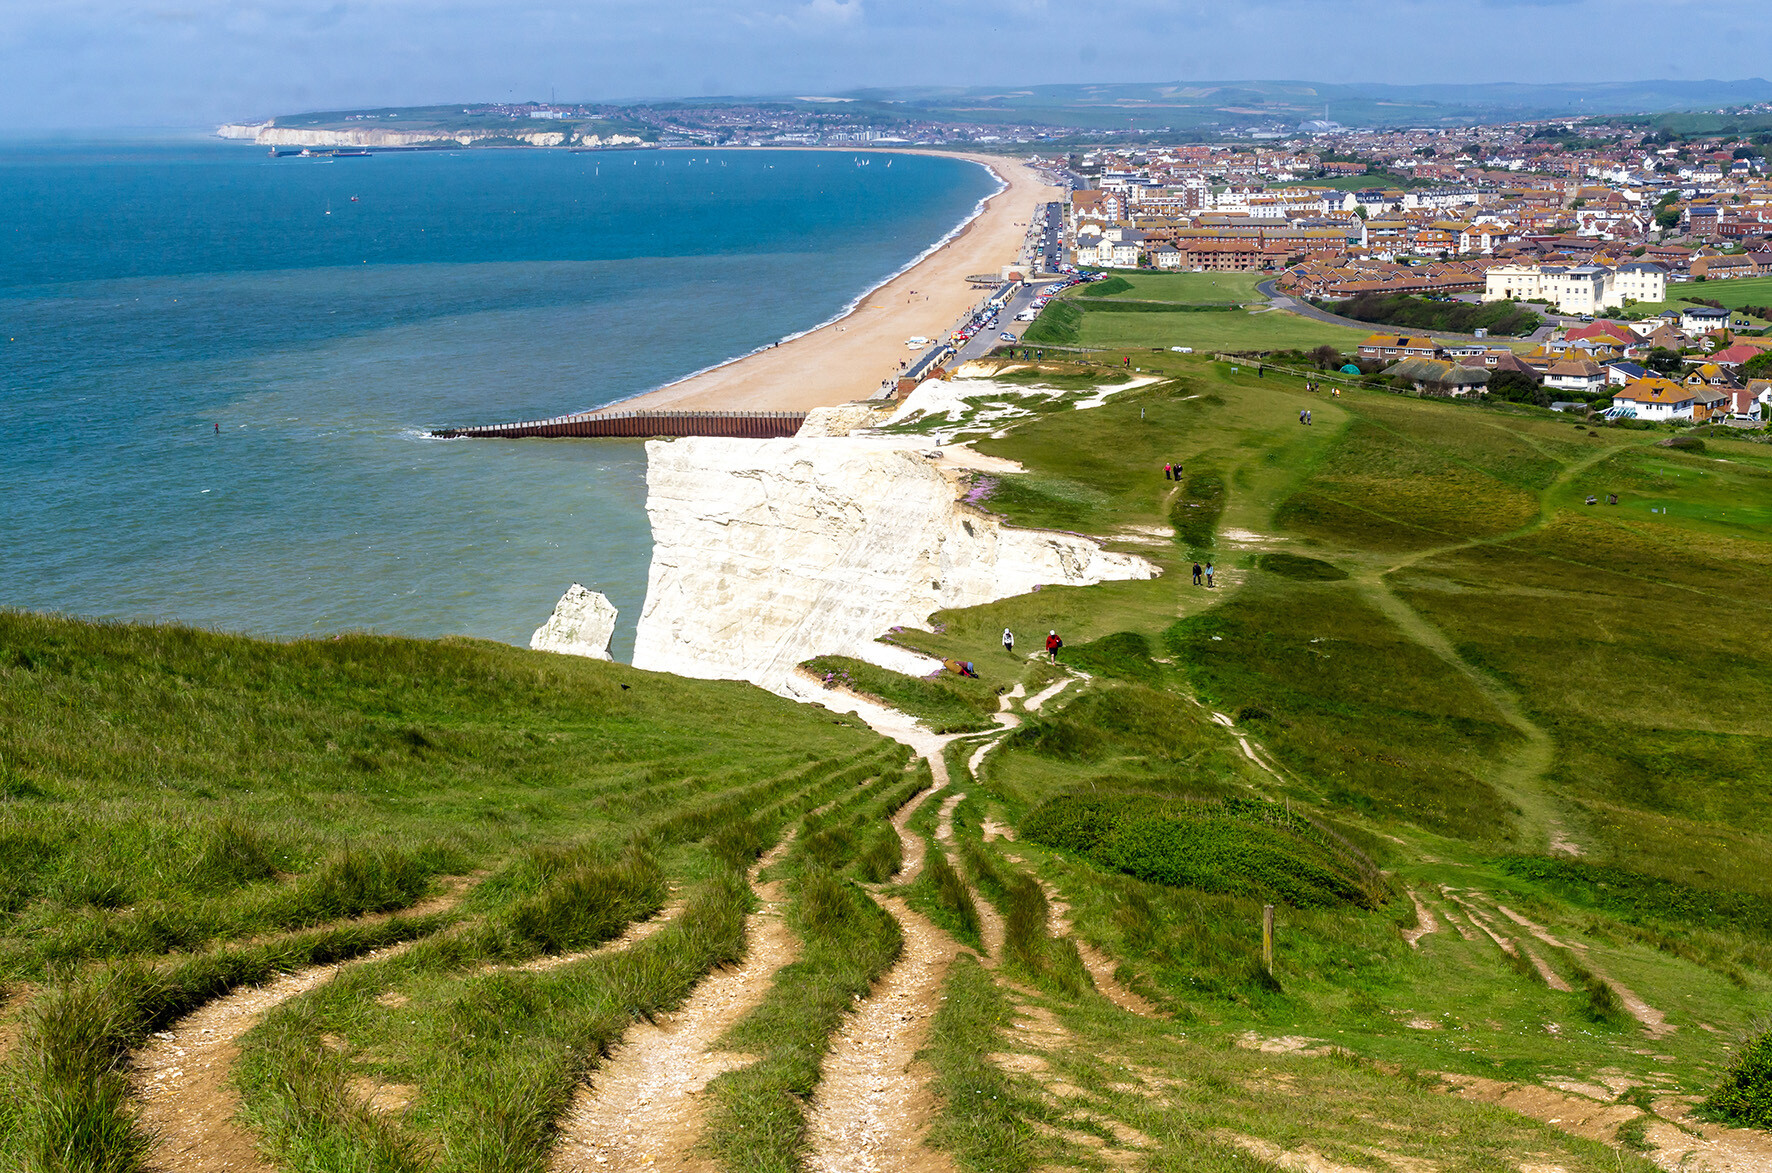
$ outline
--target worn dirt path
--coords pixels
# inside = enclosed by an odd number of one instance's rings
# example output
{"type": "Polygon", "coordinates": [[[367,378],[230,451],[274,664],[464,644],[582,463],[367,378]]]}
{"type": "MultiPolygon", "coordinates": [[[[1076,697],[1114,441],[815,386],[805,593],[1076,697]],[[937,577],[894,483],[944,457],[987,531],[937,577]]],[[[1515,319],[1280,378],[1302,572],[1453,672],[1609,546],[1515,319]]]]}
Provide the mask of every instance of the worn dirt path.
{"type": "MultiPolygon", "coordinates": [[[[927,1043],[949,966],[962,947],[898,897],[873,896],[897,920],[904,937],[904,954],[863,1002],[835,1036],[809,1114],[809,1169],[821,1173],[946,1173],[954,1168],[950,1156],[924,1143],[939,1106],[932,1089],[933,1072],[915,1058],[927,1043]]],[[[902,713],[874,728],[908,744],[929,762],[934,784],[892,817],[903,850],[902,882],[914,881],[925,859],[924,839],[909,832],[906,824],[922,803],[944,792],[951,782],[942,750],[953,737],[940,737],[914,726],[907,728],[902,713]]],[[[942,817],[951,834],[951,811],[962,796],[952,794],[944,799],[942,817]]]]}
{"type": "Polygon", "coordinates": [[[144,1167],[159,1173],[236,1173],[249,1170],[270,1173],[273,1168],[260,1154],[256,1136],[236,1119],[242,1103],[230,1077],[239,1055],[238,1040],[271,1010],[294,997],[323,986],[345,967],[396,956],[412,946],[410,941],[342,963],[308,968],[260,986],[243,989],[212,1001],[154,1037],[132,1059],[131,1082],[137,1107],[137,1127],[151,1139],[144,1167]]]}
{"type": "MultiPolygon", "coordinates": [[[[138,1127],[150,1140],[144,1166],[159,1173],[230,1173],[247,1170],[270,1172],[272,1167],[261,1157],[256,1137],[236,1119],[241,1103],[230,1074],[239,1055],[238,1040],[276,1006],[327,983],[342,969],[400,955],[417,942],[409,941],[336,964],[310,967],[259,986],[243,988],[212,1001],[155,1035],[132,1057],[130,1077],[138,1127]]],[[[420,916],[444,911],[458,903],[475,877],[453,877],[443,893],[402,911],[363,918],[357,923],[380,923],[397,915],[420,916]]]]}
{"type": "MultiPolygon", "coordinates": [[[[747,920],[745,956],[738,966],[709,974],[678,1010],[630,1028],[620,1045],[585,1085],[578,1088],[561,1124],[549,1166],[552,1173],[640,1170],[713,1170],[715,1165],[695,1149],[702,1135],[702,1092],[715,1077],[754,1061],[752,1056],[711,1050],[715,1040],[763,1000],[777,971],[794,960],[798,945],[782,918],[785,895],[780,880],[755,885],[762,904],[747,920]]],[[[785,853],[792,841],[785,838],[751,867],[751,880],[785,853]]]]}

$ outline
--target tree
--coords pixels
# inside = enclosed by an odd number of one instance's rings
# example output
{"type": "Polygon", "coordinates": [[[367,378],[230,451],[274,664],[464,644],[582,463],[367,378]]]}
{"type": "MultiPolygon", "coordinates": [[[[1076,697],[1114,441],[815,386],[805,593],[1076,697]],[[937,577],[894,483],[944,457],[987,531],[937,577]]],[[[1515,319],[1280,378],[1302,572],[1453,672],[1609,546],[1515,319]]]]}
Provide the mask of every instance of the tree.
{"type": "Polygon", "coordinates": [[[1646,367],[1660,374],[1670,376],[1684,371],[1684,361],[1679,353],[1664,347],[1654,347],[1644,359],[1646,367]]]}
{"type": "Polygon", "coordinates": [[[1491,397],[1511,402],[1528,403],[1548,407],[1551,401],[1549,394],[1538,381],[1523,372],[1514,370],[1500,370],[1492,373],[1486,387],[1487,394],[1491,397]]]}
{"type": "Polygon", "coordinates": [[[1665,230],[1674,228],[1679,224],[1681,217],[1681,209],[1673,205],[1668,205],[1658,211],[1655,218],[1658,226],[1665,230]]]}
{"type": "Polygon", "coordinates": [[[1309,360],[1320,370],[1327,371],[1338,368],[1343,364],[1343,354],[1333,345],[1324,344],[1309,352],[1309,360]]]}
{"type": "Polygon", "coordinates": [[[1749,379],[1772,378],[1772,351],[1764,351],[1743,363],[1739,369],[1742,376],[1749,379]]]}

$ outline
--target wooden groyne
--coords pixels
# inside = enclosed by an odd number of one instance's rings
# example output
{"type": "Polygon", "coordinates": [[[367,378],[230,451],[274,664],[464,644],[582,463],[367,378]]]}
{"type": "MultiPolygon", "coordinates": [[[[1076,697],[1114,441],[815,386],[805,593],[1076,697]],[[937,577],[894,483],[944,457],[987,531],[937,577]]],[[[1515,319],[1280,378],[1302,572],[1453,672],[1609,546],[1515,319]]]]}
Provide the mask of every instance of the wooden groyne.
{"type": "Polygon", "coordinates": [[[540,420],[434,430],[431,435],[441,438],[624,437],[669,437],[706,436],[753,438],[791,437],[796,434],[806,418],[806,412],[780,411],[619,411],[583,413],[540,420]]]}

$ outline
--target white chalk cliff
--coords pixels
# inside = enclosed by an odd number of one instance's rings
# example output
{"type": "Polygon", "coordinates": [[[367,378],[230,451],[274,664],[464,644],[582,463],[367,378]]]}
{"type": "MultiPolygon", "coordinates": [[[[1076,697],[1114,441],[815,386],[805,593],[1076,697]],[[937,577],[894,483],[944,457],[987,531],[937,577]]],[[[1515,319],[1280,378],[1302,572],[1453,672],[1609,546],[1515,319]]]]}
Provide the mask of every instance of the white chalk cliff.
{"type": "Polygon", "coordinates": [[[606,596],[574,583],[560,599],[548,621],[533,633],[530,645],[532,649],[611,660],[610,644],[618,612],[606,596]]]}
{"type": "Polygon", "coordinates": [[[921,626],[935,610],[976,605],[1031,591],[1038,586],[1154,577],[1157,568],[1138,557],[1106,552],[1085,536],[1005,527],[998,518],[961,500],[965,485],[952,457],[933,457],[912,438],[799,438],[773,440],[698,438],[648,442],[648,508],[655,546],[633,660],[636,667],[695,677],[745,680],[788,694],[796,664],[818,654],[844,654],[916,674],[935,666],[925,657],[874,642],[894,625],[921,626]]]}

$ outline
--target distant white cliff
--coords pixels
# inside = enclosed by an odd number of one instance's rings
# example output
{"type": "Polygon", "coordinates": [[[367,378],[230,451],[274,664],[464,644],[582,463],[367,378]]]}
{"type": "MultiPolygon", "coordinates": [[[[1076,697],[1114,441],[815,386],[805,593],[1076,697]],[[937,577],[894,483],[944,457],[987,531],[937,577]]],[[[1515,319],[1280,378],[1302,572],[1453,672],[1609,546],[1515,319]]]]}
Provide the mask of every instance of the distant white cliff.
{"type": "Polygon", "coordinates": [[[610,645],[618,612],[605,595],[574,583],[559,601],[548,621],[533,633],[530,645],[532,649],[611,660],[610,645]]]}
{"type": "Polygon", "coordinates": [[[312,148],[372,148],[411,147],[454,143],[466,147],[483,140],[519,141],[532,146],[557,147],[575,143],[589,147],[632,146],[644,144],[642,138],[617,134],[603,136],[574,129],[539,131],[506,131],[494,128],[452,130],[447,128],[404,128],[376,126],[345,128],[282,127],[266,122],[223,124],[216,129],[217,136],[230,139],[249,139],[261,145],[312,148]]]}
{"type": "Polygon", "coordinates": [[[1135,556],[1107,552],[1086,536],[1006,527],[999,518],[961,500],[966,485],[958,461],[984,459],[958,449],[940,457],[915,447],[916,437],[798,438],[777,440],[696,438],[648,443],[648,509],[655,545],[634,657],[635,667],[705,678],[743,679],[786,694],[796,664],[818,654],[845,654],[917,674],[937,665],[918,654],[875,642],[893,626],[922,626],[936,610],[977,605],[1051,585],[1085,585],[1107,580],[1154,578],[1157,568],[1135,556]]]}

